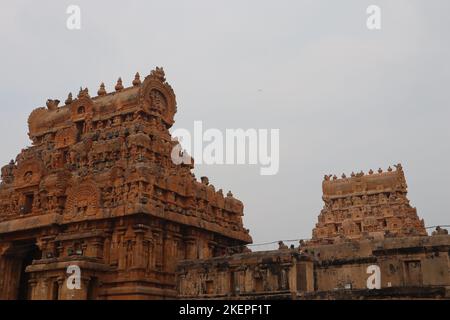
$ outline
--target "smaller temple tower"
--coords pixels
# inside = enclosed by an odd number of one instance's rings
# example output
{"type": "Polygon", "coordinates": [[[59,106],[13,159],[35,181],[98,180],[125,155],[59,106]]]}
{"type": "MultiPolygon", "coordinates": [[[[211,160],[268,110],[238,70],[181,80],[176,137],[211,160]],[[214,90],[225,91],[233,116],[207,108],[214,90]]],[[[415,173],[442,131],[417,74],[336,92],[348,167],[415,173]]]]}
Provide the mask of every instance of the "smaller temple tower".
{"type": "Polygon", "coordinates": [[[371,237],[378,239],[386,237],[397,237],[417,235],[427,235],[423,220],[419,219],[416,209],[410,206],[407,196],[407,186],[402,166],[399,164],[395,166],[395,170],[389,167],[386,173],[380,168],[376,174],[372,169],[368,174],[360,173],[353,173],[348,178],[344,173],[340,179],[335,175],[325,175],[322,186],[324,206],[318,218],[318,222],[313,230],[312,242],[319,243],[332,243],[344,239],[359,239],[371,237]]]}

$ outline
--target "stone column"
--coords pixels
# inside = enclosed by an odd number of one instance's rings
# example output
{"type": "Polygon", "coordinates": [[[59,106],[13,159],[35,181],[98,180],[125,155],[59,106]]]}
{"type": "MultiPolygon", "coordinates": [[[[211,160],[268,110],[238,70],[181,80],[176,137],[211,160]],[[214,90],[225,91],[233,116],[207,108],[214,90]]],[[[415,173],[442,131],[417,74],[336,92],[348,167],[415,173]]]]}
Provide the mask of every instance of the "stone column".
{"type": "Polygon", "coordinates": [[[169,233],[166,233],[164,237],[163,253],[164,261],[164,270],[168,272],[174,272],[175,270],[175,265],[176,261],[175,256],[175,249],[174,251],[175,244],[173,236],[169,233]]]}
{"type": "Polygon", "coordinates": [[[154,228],[153,231],[153,245],[154,243],[153,249],[154,265],[157,270],[162,270],[163,264],[163,257],[162,255],[163,245],[161,237],[162,230],[158,228],[154,228]]]}
{"type": "Polygon", "coordinates": [[[314,266],[313,261],[303,260],[305,261],[299,261],[297,262],[296,271],[296,287],[297,291],[309,292],[314,291],[314,266]]]}
{"type": "Polygon", "coordinates": [[[117,250],[118,270],[125,270],[126,268],[125,261],[126,263],[126,246],[124,245],[125,241],[124,237],[126,230],[125,228],[121,228],[121,229],[117,231],[117,250]]]}
{"type": "Polygon", "coordinates": [[[185,238],[186,248],[186,259],[197,259],[198,255],[197,243],[197,239],[194,237],[187,237],[185,238]]]}
{"type": "Polygon", "coordinates": [[[146,232],[147,234],[148,227],[144,225],[138,225],[133,227],[135,235],[136,235],[136,244],[134,250],[134,252],[133,267],[138,268],[145,268],[146,266],[146,262],[144,258],[145,257],[144,252],[144,239],[146,232]]]}
{"type": "Polygon", "coordinates": [[[207,251],[205,257],[205,258],[209,258],[214,257],[214,251],[217,245],[217,242],[213,241],[208,241],[207,246],[207,251]]]}
{"type": "Polygon", "coordinates": [[[144,264],[146,269],[149,270],[154,270],[155,266],[154,261],[154,249],[153,238],[151,230],[148,230],[143,240],[144,260],[144,264]]]}

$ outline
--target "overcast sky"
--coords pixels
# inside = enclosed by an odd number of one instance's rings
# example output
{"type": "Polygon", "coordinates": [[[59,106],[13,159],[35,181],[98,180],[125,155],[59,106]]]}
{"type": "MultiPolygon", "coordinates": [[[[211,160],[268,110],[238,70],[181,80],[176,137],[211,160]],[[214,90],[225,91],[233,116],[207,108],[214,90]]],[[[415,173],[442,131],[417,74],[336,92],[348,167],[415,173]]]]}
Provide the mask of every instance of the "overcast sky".
{"type": "Polygon", "coordinates": [[[231,190],[245,205],[245,223],[256,243],[284,239],[309,238],[322,206],[322,175],[381,168],[401,162],[405,170],[411,203],[428,225],[450,224],[449,200],[450,196],[450,89],[450,36],[450,1],[391,0],[387,1],[344,0],[276,1],[210,1],[40,1],[2,1],[0,5],[0,130],[1,144],[0,163],[5,164],[30,143],[27,136],[27,117],[34,108],[45,105],[47,97],[64,101],[69,91],[77,93],[80,86],[87,86],[93,94],[103,80],[109,92],[120,75],[126,86],[130,85],[136,70],[145,75],[156,66],[163,66],[168,80],[176,91],[178,106],[175,128],[193,128],[193,120],[202,120],[205,128],[280,128],[280,172],[274,176],[259,176],[259,166],[196,166],[196,177],[207,175],[217,189],[231,190]],[[81,7],[81,30],[68,30],[66,9],[71,3],[81,7]],[[371,3],[381,7],[381,30],[368,30],[366,9],[371,3]]]}

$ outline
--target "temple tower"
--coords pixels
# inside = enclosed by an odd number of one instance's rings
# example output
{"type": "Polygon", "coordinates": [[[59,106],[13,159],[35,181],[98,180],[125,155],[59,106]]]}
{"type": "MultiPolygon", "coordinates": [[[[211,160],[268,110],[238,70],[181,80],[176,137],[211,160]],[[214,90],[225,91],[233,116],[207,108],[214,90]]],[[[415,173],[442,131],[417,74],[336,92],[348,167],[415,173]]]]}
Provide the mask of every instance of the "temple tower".
{"type": "Polygon", "coordinates": [[[193,163],[174,164],[171,155],[178,142],[172,140],[169,130],[173,123],[177,108],[174,91],[167,82],[162,68],[157,68],[142,80],[137,73],[131,87],[125,87],[120,77],[112,91],[108,93],[103,82],[95,97],[91,97],[87,89],[81,89],[76,97],[69,95],[62,107],[59,100],[49,99],[44,107],[37,108],[29,116],[29,134],[32,144],[1,170],[0,203],[0,298],[7,299],[27,298],[32,299],[141,299],[172,298],[176,296],[174,271],[178,260],[214,257],[223,254],[230,247],[238,248],[252,241],[242,222],[243,204],[230,193],[225,196],[205,179],[198,181],[192,173],[193,163]],[[81,272],[81,289],[73,290],[67,287],[67,280],[75,265],[81,272]]]}
{"type": "Polygon", "coordinates": [[[367,175],[362,172],[346,177],[344,173],[341,179],[331,175],[326,175],[322,185],[324,206],[318,218],[318,222],[313,230],[313,242],[324,243],[332,243],[341,239],[360,239],[368,237],[376,238],[409,236],[416,235],[427,235],[423,220],[419,219],[416,209],[411,206],[407,197],[407,186],[402,166],[397,164],[394,171],[390,166],[386,173],[380,168],[377,173],[370,170],[367,175]]]}

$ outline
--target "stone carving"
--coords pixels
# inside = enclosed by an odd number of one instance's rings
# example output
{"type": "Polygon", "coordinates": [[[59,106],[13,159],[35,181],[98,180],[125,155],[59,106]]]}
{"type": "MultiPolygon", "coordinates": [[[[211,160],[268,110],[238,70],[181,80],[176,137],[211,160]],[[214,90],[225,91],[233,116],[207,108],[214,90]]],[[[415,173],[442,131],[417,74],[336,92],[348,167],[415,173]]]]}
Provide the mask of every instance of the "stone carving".
{"type": "MultiPolygon", "coordinates": [[[[144,295],[155,298],[172,297],[176,296],[174,272],[178,259],[208,257],[222,254],[227,247],[236,247],[235,252],[242,252],[251,239],[242,222],[243,204],[230,193],[225,198],[221,189],[217,192],[214,186],[197,181],[192,172],[193,165],[175,165],[171,159],[171,151],[177,142],[172,141],[169,129],[173,124],[176,107],[175,93],[167,82],[162,68],[157,68],[141,82],[139,74],[135,76],[132,86],[125,88],[121,80],[117,82],[114,93],[107,93],[103,82],[96,97],[90,97],[87,87],[81,88],[75,100],[70,94],[64,106],[58,106],[59,101],[49,99],[44,107],[38,108],[31,113],[28,120],[31,147],[23,150],[16,159],[1,169],[0,200],[0,246],[6,238],[14,242],[19,235],[39,242],[46,251],[40,262],[47,271],[31,275],[36,281],[51,279],[56,264],[48,264],[47,258],[55,262],[70,256],[79,259],[94,259],[99,266],[94,275],[104,282],[106,298],[110,287],[115,290],[132,285],[144,295]]],[[[47,298],[48,291],[42,290],[35,293],[35,298],[47,298]]],[[[6,273],[0,277],[9,277],[6,273]]]]}
{"type": "Polygon", "coordinates": [[[385,173],[380,167],[377,174],[370,170],[367,176],[362,171],[358,174],[352,173],[349,179],[344,173],[341,180],[334,176],[330,179],[331,175],[326,175],[323,184],[323,199],[325,203],[313,232],[313,241],[327,243],[340,240],[341,236],[351,239],[360,239],[365,232],[371,235],[383,236],[389,232],[389,237],[415,235],[426,235],[423,220],[419,220],[415,209],[410,206],[407,197],[407,187],[402,166],[397,164],[394,171],[390,166],[385,173]]]}
{"type": "Polygon", "coordinates": [[[440,227],[441,226],[437,226],[435,230],[435,231],[432,232],[432,234],[433,236],[438,235],[448,235],[448,230],[440,227]]]}

